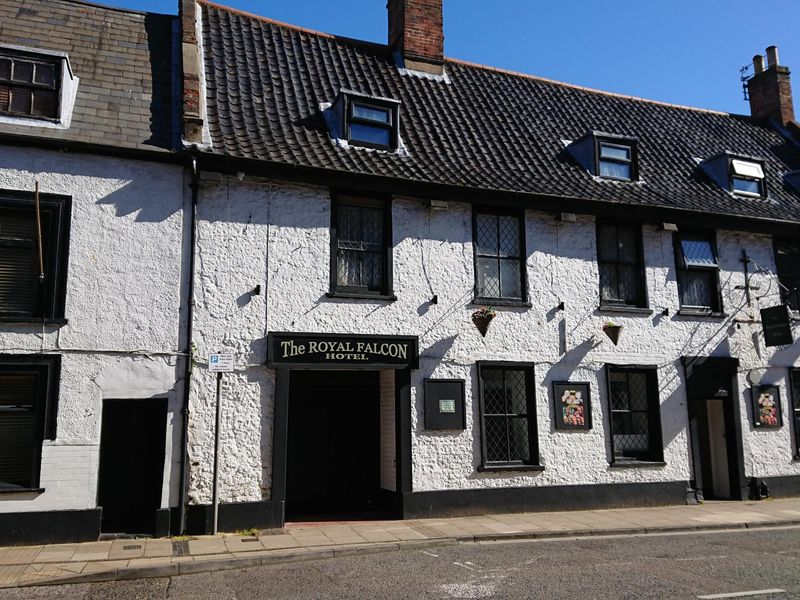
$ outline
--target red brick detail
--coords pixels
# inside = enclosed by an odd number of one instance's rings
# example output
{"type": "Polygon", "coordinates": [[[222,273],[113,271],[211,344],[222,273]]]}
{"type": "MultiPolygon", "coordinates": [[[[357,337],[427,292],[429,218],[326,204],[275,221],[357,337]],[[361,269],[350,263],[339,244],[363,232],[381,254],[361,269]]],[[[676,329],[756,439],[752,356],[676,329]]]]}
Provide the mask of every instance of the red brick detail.
{"type": "Polygon", "coordinates": [[[758,74],[748,81],[748,89],[750,98],[751,114],[754,120],[763,121],[775,119],[785,126],[795,120],[789,68],[779,65],[773,66],[758,74]]]}
{"type": "Polygon", "coordinates": [[[407,58],[437,63],[443,62],[444,50],[444,42],[442,0],[388,0],[389,44],[392,50],[400,51],[407,58]]]}

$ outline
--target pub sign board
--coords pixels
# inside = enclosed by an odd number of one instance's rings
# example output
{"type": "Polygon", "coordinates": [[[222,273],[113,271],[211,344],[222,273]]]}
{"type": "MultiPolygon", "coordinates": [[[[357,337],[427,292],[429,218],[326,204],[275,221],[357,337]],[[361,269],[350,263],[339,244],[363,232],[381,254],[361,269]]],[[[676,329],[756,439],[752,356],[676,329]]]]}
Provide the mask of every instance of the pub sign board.
{"type": "Polygon", "coordinates": [[[766,347],[777,346],[790,345],[794,343],[792,334],[790,308],[786,305],[780,305],[775,307],[765,308],[760,311],[765,342],[766,347]]]}
{"type": "Polygon", "coordinates": [[[418,349],[418,338],[414,336],[401,336],[301,333],[275,333],[268,333],[268,356],[267,365],[271,368],[366,368],[417,369],[419,364],[418,349]]]}

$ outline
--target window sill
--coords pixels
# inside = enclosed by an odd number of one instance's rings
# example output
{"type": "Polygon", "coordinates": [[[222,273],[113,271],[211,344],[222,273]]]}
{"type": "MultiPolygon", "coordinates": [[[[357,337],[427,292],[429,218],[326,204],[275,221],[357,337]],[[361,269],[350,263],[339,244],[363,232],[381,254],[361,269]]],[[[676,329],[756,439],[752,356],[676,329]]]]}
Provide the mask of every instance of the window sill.
{"type": "Polygon", "coordinates": [[[15,324],[52,325],[64,325],[68,324],[68,319],[64,318],[47,318],[21,317],[8,317],[0,316],[0,324],[5,323],[15,324]]]}
{"type": "Polygon", "coordinates": [[[676,314],[679,316],[696,317],[702,317],[719,319],[726,318],[728,315],[722,312],[718,312],[688,309],[679,309],[676,314]]]}
{"type": "Polygon", "coordinates": [[[478,472],[484,473],[498,472],[529,471],[540,472],[545,470],[544,465],[522,464],[510,464],[508,465],[482,465],[477,468],[478,472]]]}
{"type": "Polygon", "coordinates": [[[372,300],[393,302],[397,300],[396,295],[369,294],[365,293],[364,294],[349,292],[340,292],[333,291],[325,293],[325,296],[329,298],[372,300]]]}
{"type": "Polygon", "coordinates": [[[601,305],[597,308],[599,312],[624,313],[647,315],[652,315],[654,311],[649,308],[631,306],[621,305],[601,305]]]}
{"type": "Polygon", "coordinates": [[[41,494],[45,492],[45,488],[0,488],[0,495],[11,494],[29,494],[33,493],[37,494],[41,494]]]}
{"type": "Polygon", "coordinates": [[[483,298],[477,297],[472,300],[472,305],[479,306],[504,307],[532,308],[532,304],[533,303],[521,300],[497,299],[483,298]]]}
{"type": "Polygon", "coordinates": [[[616,461],[609,464],[610,468],[637,468],[660,467],[666,466],[667,463],[663,461],[631,460],[623,460],[619,461],[616,461]]]}

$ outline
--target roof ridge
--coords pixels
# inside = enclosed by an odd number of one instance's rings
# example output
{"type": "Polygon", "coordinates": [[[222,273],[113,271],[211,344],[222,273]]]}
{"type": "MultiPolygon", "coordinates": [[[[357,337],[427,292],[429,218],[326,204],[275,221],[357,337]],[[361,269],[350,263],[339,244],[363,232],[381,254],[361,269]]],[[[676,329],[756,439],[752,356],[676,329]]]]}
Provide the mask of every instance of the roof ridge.
{"type": "Polygon", "coordinates": [[[448,57],[445,57],[445,61],[448,62],[514,76],[554,84],[579,90],[624,99],[644,102],[673,108],[677,108],[725,116],[734,116],[733,113],[722,111],[662,101],[604,90],[521,72],[448,57]]]}
{"type": "Polygon", "coordinates": [[[150,11],[146,11],[115,6],[89,0],[60,0],[58,1],[73,4],[78,4],[95,8],[130,14],[141,15],[145,15],[152,14],[162,16],[173,17],[177,16],[175,14],[165,13],[159,13],[150,11]]]}

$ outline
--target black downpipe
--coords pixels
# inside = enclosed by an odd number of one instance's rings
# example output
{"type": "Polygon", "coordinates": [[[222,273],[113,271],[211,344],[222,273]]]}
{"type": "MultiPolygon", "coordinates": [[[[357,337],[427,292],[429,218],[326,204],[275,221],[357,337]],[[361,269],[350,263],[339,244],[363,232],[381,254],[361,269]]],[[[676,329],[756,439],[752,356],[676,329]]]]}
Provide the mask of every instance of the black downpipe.
{"type": "Polygon", "coordinates": [[[185,354],[184,392],[182,412],[181,453],[179,491],[179,533],[184,534],[186,530],[186,503],[189,413],[189,403],[191,392],[191,378],[193,367],[193,322],[195,266],[196,226],[199,187],[199,170],[195,156],[191,158],[191,184],[190,238],[188,273],[187,315],[185,354]]]}

